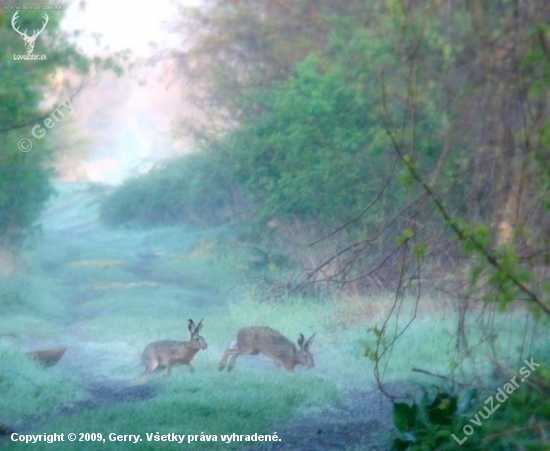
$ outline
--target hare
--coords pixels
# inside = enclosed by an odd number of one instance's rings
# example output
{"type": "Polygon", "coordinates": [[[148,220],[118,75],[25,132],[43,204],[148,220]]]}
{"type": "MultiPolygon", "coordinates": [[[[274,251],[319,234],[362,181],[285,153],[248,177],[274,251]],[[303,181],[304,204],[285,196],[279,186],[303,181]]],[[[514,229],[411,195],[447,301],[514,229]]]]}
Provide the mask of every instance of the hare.
{"type": "Polygon", "coordinates": [[[306,341],[302,333],[299,334],[298,343],[299,349],[297,350],[296,345],[279,332],[269,327],[263,326],[255,326],[243,328],[237,333],[237,339],[225,351],[219,366],[219,370],[223,371],[226,365],[228,358],[230,358],[229,364],[226,370],[231,371],[235,364],[236,358],[240,355],[254,355],[261,353],[273,359],[277,369],[282,365],[290,372],[294,371],[294,367],[298,364],[304,365],[309,368],[314,367],[314,360],[309,348],[315,335],[313,335],[306,341]]]}
{"type": "Polygon", "coordinates": [[[188,326],[191,336],[190,341],[185,342],[169,340],[165,340],[153,342],[146,346],[142,354],[142,359],[146,366],[145,371],[141,374],[140,379],[142,383],[146,381],[147,376],[157,370],[166,368],[167,372],[167,376],[171,376],[171,369],[174,364],[186,364],[192,373],[194,369],[191,361],[195,355],[199,350],[207,348],[207,343],[199,333],[202,327],[202,319],[196,326],[192,319],[188,319],[188,326]]]}
{"type": "Polygon", "coordinates": [[[63,356],[67,348],[53,348],[40,350],[27,353],[30,357],[38,361],[45,367],[50,367],[56,365],[63,356]]]}

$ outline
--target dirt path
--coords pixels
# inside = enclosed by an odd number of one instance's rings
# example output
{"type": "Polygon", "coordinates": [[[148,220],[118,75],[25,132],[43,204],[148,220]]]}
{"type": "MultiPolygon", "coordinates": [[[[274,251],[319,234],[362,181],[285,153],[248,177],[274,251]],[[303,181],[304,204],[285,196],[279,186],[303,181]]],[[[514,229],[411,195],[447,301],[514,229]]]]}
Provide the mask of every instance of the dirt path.
{"type": "Polygon", "coordinates": [[[392,406],[390,401],[378,392],[355,389],[344,394],[338,404],[300,420],[280,425],[274,428],[282,442],[267,444],[250,449],[259,451],[300,450],[316,451],[325,450],[352,450],[379,451],[388,449],[388,437],[392,430],[391,416],[392,406]]]}

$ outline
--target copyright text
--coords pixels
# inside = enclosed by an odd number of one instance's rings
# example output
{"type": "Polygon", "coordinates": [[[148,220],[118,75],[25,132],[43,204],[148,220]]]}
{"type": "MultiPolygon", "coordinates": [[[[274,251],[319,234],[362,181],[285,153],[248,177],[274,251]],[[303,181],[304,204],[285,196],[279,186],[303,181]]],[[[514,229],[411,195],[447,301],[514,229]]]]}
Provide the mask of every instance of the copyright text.
{"type": "Polygon", "coordinates": [[[90,442],[98,442],[102,443],[111,442],[127,442],[135,444],[145,441],[148,442],[173,442],[177,443],[214,442],[220,441],[224,443],[245,442],[281,441],[276,432],[265,435],[255,433],[253,434],[229,434],[213,435],[202,432],[199,434],[162,434],[155,432],[156,433],[134,434],[125,434],[111,433],[107,434],[97,433],[78,433],[28,434],[24,434],[12,433],[10,437],[12,441],[17,442],[33,443],[42,442],[49,443],[69,441],[90,442]]]}

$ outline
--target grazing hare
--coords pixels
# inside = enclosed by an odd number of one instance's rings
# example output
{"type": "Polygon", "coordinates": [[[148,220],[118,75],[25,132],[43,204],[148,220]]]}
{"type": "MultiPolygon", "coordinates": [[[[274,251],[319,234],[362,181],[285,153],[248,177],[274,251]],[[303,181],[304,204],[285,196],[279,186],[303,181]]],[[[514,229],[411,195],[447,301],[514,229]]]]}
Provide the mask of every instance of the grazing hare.
{"type": "Polygon", "coordinates": [[[254,355],[261,353],[268,356],[273,359],[277,369],[281,364],[289,371],[293,371],[296,364],[300,364],[310,368],[314,366],[314,360],[309,348],[315,335],[313,335],[306,341],[302,333],[299,334],[298,343],[299,349],[297,350],[296,345],[276,330],[265,326],[255,326],[243,328],[237,333],[237,340],[232,343],[225,351],[219,366],[220,372],[225,368],[228,358],[230,358],[229,364],[226,370],[231,371],[235,364],[236,358],[240,355],[254,355]]]}
{"type": "Polygon", "coordinates": [[[142,383],[146,380],[147,376],[158,369],[167,369],[167,376],[170,376],[173,364],[186,364],[192,373],[194,369],[191,361],[195,355],[199,350],[207,348],[207,343],[199,333],[202,327],[202,318],[196,327],[193,320],[189,319],[188,325],[191,336],[190,341],[185,342],[169,340],[156,341],[147,345],[142,354],[142,359],[146,366],[145,371],[141,374],[140,379],[142,383]]]}

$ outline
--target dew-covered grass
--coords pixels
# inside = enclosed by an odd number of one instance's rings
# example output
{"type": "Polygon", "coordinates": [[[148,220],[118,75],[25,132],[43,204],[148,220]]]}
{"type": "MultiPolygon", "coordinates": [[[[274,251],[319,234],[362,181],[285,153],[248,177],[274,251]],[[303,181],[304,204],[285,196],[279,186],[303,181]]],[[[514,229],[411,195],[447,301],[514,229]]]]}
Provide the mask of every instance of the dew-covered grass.
{"type": "MultiPolygon", "coordinates": [[[[321,301],[295,297],[278,303],[261,302],[249,293],[242,263],[243,256],[230,246],[230,229],[203,230],[179,227],[107,230],[97,221],[94,197],[82,188],[62,186],[43,219],[43,231],[20,252],[21,268],[16,274],[0,278],[0,422],[23,434],[102,433],[108,444],[76,442],[56,445],[46,444],[1,443],[4,449],[115,449],[107,434],[140,434],[143,440],[137,444],[116,444],[117,449],[242,449],[243,443],[202,442],[182,445],[149,443],[144,434],[274,434],[274,425],[326,410],[352,388],[369,389],[374,386],[373,363],[364,353],[376,346],[376,327],[381,327],[394,299],[379,293],[367,299],[321,301]],[[268,325],[295,341],[300,332],[308,337],[316,333],[312,348],[316,365],[311,371],[297,366],[295,373],[277,370],[266,356],[240,356],[232,373],[218,372],[217,366],[223,352],[242,326],[268,325]],[[140,362],[141,351],[150,342],[163,339],[188,340],[187,319],[204,320],[202,334],[209,346],[194,357],[195,374],[186,367],[175,367],[170,378],[159,372],[150,376],[145,385],[139,385],[138,378],[144,367],[140,362]],[[24,353],[31,350],[67,346],[67,352],[56,367],[43,368],[24,353]]],[[[453,348],[456,335],[456,312],[451,309],[420,315],[409,327],[406,337],[398,341],[380,366],[387,382],[435,381],[427,376],[410,371],[414,367],[445,375],[453,363],[453,348]]],[[[496,337],[494,345],[510,350],[522,343],[523,322],[502,320],[502,337],[496,337]]],[[[548,340],[535,342],[530,352],[548,353],[548,340]]],[[[388,331],[407,323],[413,309],[407,309],[397,325],[390,321],[388,331]]],[[[480,360],[485,358],[480,347],[480,360]]]]}

